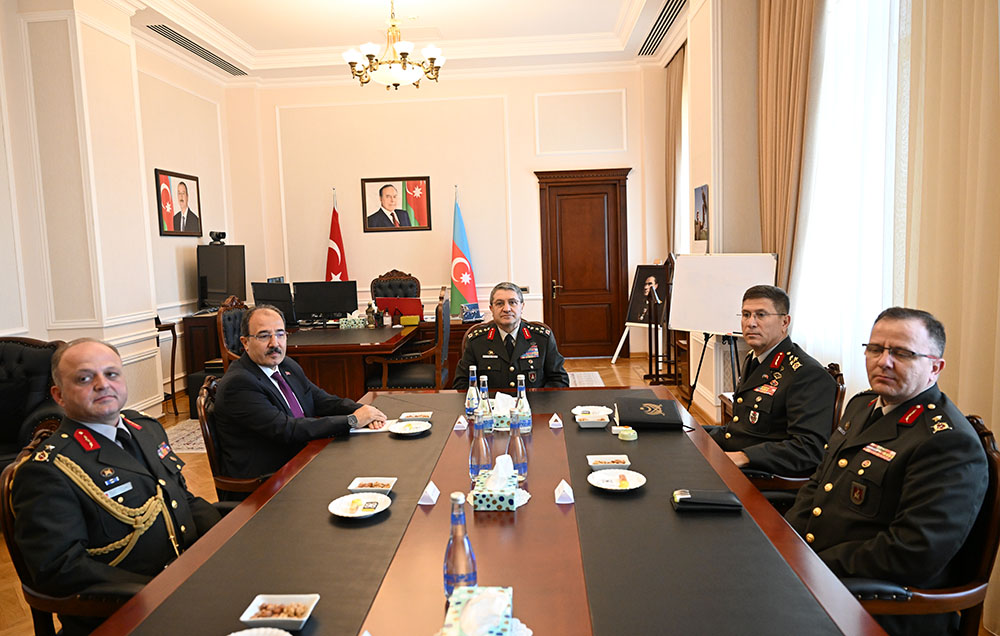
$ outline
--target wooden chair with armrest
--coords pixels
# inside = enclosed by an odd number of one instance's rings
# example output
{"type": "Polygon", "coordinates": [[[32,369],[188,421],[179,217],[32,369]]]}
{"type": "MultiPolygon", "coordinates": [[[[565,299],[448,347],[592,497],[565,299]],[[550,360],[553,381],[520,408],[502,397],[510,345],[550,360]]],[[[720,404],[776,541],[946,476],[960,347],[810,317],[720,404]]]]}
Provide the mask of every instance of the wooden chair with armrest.
{"type": "Polygon", "coordinates": [[[216,376],[208,375],[199,392],[197,403],[198,418],[216,491],[220,500],[225,498],[229,493],[250,493],[265,481],[267,476],[262,476],[255,478],[236,478],[225,475],[221,465],[221,450],[218,445],[218,436],[215,429],[214,412],[215,398],[218,381],[216,376]]]}
{"type": "Polygon", "coordinates": [[[220,306],[216,316],[219,347],[224,371],[228,369],[228,365],[242,356],[244,350],[240,338],[240,329],[243,316],[248,309],[245,303],[236,296],[229,296],[220,306]]]}
{"type": "Polygon", "coordinates": [[[369,390],[414,388],[443,389],[450,388],[448,373],[448,347],[450,335],[450,299],[448,295],[447,287],[441,286],[438,302],[435,312],[436,338],[426,349],[396,356],[369,356],[365,358],[366,364],[373,367],[366,381],[366,386],[369,390]]]}
{"type": "Polygon", "coordinates": [[[18,469],[52,433],[55,428],[40,428],[29,443],[19,454],[15,460],[0,473],[0,526],[12,563],[21,582],[22,592],[31,612],[35,636],[56,636],[52,614],[60,614],[84,617],[108,617],[141,589],[143,585],[134,583],[106,583],[96,584],[74,595],[63,597],[52,597],[36,591],[32,588],[33,583],[22,554],[14,538],[15,520],[11,498],[12,488],[18,469]]]}
{"type": "Polygon", "coordinates": [[[961,616],[959,632],[962,636],[977,636],[979,630],[987,587],[1000,543],[1000,455],[994,435],[985,425],[983,419],[976,415],[968,415],[967,419],[976,431],[986,452],[989,476],[988,486],[980,512],[965,542],[953,559],[953,563],[961,564],[959,570],[970,573],[968,581],[955,587],[939,589],[918,589],[886,581],[845,577],[842,581],[872,615],[907,615],[936,614],[959,611],[961,616]]]}
{"type": "MultiPolygon", "coordinates": [[[[751,469],[743,469],[744,474],[758,490],[764,492],[765,496],[779,512],[786,512],[794,502],[798,489],[808,482],[809,476],[787,476],[751,469]]],[[[834,362],[827,365],[826,369],[835,380],[835,404],[831,424],[831,434],[838,427],[846,395],[846,384],[839,364],[834,362]]]]}

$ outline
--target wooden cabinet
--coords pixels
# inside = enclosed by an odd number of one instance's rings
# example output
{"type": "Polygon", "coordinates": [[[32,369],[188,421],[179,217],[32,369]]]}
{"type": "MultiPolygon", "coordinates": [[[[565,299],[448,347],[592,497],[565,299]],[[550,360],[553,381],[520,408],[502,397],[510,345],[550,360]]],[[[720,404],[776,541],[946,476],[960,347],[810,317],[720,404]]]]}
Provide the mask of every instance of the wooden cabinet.
{"type": "Polygon", "coordinates": [[[185,360],[185,371],[187,375],[204,371],[206,361],[221,357],[218,340],[217,321],[217,313],[187,316],[182,319],[185,360]]]}

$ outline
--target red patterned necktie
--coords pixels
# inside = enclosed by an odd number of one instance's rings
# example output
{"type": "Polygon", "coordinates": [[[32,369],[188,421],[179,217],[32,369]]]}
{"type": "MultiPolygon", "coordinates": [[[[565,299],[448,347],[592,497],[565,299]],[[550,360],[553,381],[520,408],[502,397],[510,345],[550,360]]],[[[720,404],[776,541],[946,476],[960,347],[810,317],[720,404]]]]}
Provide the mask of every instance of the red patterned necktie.
{"type": "Polygon", "coordinates": [[[394,227],[400,227],[400,225],[398,221],[398,219],[394,211],[390,213],[393,221],[394,227]]]}
{"type": "Polygon", "coordinates": [[[277,383],[289,406],[293,417],[300,418],[305,417],[304,412],[292,389],[282,375],[280,369],[273,372],[271,376],[277,383]]]}

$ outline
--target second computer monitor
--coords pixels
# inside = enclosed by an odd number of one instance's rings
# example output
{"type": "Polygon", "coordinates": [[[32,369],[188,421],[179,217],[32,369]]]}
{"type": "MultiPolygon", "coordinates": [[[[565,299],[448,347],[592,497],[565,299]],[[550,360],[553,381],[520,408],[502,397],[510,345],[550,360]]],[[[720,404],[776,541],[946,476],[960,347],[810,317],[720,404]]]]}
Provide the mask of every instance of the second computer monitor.
{"type": "Polygon", "coordinates": [[[297,324],[290,285],[286,283],[273,283],[251,282],[255,305],[271,305],[279,309],[284,315],[286,326],[293,326],[297,324]]]}
{"type": "Polygon", "coordinates": [[[357,290],[356,281],[333,281],[329,282],[294,282],[294,303],[296,314],[300,320],[317,319],[330,319],[341,318],[358,309],[357,290]]]}

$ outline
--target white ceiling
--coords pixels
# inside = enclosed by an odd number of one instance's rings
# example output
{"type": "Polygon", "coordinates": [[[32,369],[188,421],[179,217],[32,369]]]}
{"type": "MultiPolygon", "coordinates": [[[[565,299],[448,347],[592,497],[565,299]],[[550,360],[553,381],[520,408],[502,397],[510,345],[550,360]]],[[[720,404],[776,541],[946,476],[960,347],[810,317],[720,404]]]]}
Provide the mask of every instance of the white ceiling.
{"type": "MultiPolygon", "coordinates": [[[[472,68],[550,65],[576,62],[598,64],[637,60],[638,51],[666,0],[396,0],[395,7],[403,38],[415,42],[417,52],[427,43],[437,44],[447,58],[446,69],[451,72],[472,68]]],[[[163,23],[258,78],[306,77],[322,74],[344,65],[340,53],[370,40],[384,47],[391,0],[144,0],[143,7],[132,19],[135,32],[144,39],[166,46],[208,68],[214,68],[144,26],[163,23]]]]}

